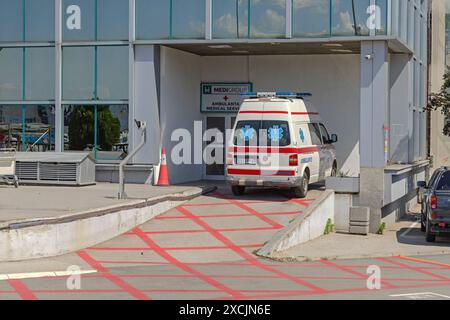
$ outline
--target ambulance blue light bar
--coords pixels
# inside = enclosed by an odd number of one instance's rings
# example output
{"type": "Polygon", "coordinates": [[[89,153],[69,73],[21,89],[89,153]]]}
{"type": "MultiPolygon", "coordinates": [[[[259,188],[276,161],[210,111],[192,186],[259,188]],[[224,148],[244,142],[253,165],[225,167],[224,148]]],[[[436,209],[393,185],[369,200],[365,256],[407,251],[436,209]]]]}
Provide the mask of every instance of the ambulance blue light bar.
{"type": "Polygon", "coordinates": [[[307,93],[305,92],[301,93],[289,92],[245,92],[240,95],[252,97],[257,97],[261,98],[266,97],[283,97],[298,98],[311,97],[312,95],[311,93],[307,93]]]}

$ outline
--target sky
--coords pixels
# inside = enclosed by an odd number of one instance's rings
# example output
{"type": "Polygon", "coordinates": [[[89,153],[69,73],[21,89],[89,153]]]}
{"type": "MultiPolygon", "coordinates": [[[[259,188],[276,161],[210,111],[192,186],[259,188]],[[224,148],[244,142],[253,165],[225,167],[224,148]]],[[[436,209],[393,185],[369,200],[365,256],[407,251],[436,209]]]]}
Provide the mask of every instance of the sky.
{"type": "Polygon", "coordinates": [[[450,13],[450,0],[443,0],[441,1],[445,1],[447,10],[446,9],[447,13],[450,13]]]}

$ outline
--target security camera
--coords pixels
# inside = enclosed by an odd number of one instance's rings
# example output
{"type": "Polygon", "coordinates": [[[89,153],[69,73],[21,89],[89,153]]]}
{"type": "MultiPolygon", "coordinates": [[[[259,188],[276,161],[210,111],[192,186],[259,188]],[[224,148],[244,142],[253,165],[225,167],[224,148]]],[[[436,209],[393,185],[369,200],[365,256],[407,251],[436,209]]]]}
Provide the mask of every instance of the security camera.
{"type": "Polygon", "coordinates": [[[142,129],[146,128],[146,122],[144,121],[135,120],[136,125],[138,129],[142,129]]]}
{"type": "Polygon", "coordinates": [[[365,58],[368,60],[372,60],[374,58],[373,54],[367,54],[369,55],[365,55],[365,58]]]}

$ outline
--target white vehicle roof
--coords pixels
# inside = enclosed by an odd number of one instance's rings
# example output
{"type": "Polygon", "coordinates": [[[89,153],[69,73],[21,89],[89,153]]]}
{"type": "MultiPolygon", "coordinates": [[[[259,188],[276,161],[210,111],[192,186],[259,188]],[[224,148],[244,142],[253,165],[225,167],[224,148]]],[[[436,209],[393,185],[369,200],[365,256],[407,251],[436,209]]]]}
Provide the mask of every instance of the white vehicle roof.
{"type": "Polygon", "coordinates": [[[291,116],[293,121],[298,122],[320,122],[321,120],[319,113],[312,103],[305,97],[284,97],[274,96],[261,97],[256,97],[244,100],[239,112],[239,117],[242,118],[249,119],[258,114],[263,114],[267,116],[272,115],[277,118],[285,118],[291,116]]]}

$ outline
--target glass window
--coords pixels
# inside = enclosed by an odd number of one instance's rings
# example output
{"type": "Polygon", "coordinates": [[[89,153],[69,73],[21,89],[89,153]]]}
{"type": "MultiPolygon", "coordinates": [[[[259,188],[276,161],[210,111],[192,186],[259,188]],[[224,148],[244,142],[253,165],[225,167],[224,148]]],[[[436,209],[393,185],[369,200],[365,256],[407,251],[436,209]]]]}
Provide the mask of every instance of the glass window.
{"type": "Polygon", "coordinates": [[[94,137],[95,131],[95,106],[64,106],[64,150],[69,151],[92,151],[93,154],[95,141],[94,137]]]}
{"type": "Polygon", "coordinates": [[[387,0],[377,0],[376,3],[378,7],[381,10],[377,13],[380,14],[380,26],[381,27],[377,28],[376,33],[378,35],[386,35],[387,33],[387,0]]]}
{"type": "Polygon", "coordinates": [[[37,42],[42,41],[42,42],[55,40],[55,28],[54,30],[55,22],[55,14],[54,7],[55,9],[55,4],[54,0],[26,0],[25,5],[25,40],[28,41],[37,42]]]}
{"type": "Polygon", "coordinates": [[[129,4],[128,0],[97,0],[98,2],[97,7],[98,5],[97,13],[98,11],[97,25],[98,23],[98,40],[128,40],[128,33],[129,4]]]}
{"type": "Polygon", "coordinates": [[[128,151],[128,105],[104,105],[92,106],[73,105],[64,107],[64,149],[68,151],[90,151],[95,158],[101,160],[120,160],[126,158],[128,151]]]}
{"type": "Polygon", "coordinates": [[[112,105],[110,106],[97,106],[97,145],[96,158],[99,160],[120,160],[125,158],[128,153],[128,105],[112,105]]]}
{"type": "Polygon", "coordinates": [[[129,72],[128,63],[128,46],[109,46],[107,47],[98,47],[97,52],[98,58],[97,94],[99,100],[119,100],[128,99],[128,76],[129,72]]]}
{"type": "Polygon", "coordinates": [[[306,0],[294,0],[293,5],[293,37],[322,37],[330,35],[330,0],[318,0],[314,1],[306,0]]]}
{"type": "Polygon", "coordinates": [[[22,86],[23,50],[22,48],[0,48],[0,100],[22,100],[23,93],[22,92],[22,86]]]}
{"type": "Polygon", "coordinates": [[[248,0],[213,0],[213,38],[221,39],[248,38],[248,0]]]}
{"type": "Polygon", "coordinates": [[[260,141],[259,146],[287,146],[291,144],[290,133],[289,125],[287,121],[262,121],[262,129],[260,133],[260,141]]]}
{"type": "MultiPolygon", "coordinates": [[[[450,190],[450,171],[445,171],[440,177],[439,182],[437,185],[436,190],[440,191],[445,190],[447,191],[450,190]]],[[[447,199],[444,200],[448,200],[448,197],[447,199]]],[[[447,202],[448,204],[448,201],[444,201],[447,202]]]]}
{"type": "Polygon", "coordinates": [[[205,39],[205,0],[192,0],[188,1],[184,0],[172,0],[173,5],[172,10],[172,37],[176,39],[205,39]]]}
{"type": "Polygon", "coordinates": [[[82,41],[95,40],[96,37],[95,22],[96,1],[92,0],[63,0],[62,14],[63,20],[62,28],[63,30],[63,41],[82,41]]]}
{"type": "Polygon", "coordinates": [[[337,36],[369,36],[369,30],[367,24],[369,17],[367,11],[370,5],[370,0],[341,0],[337,1],[332,1],[332,35],[337,36]]]}
{"type": "Polygon", "coordinates": [[[17,150],[21,150],[22,146],[22,127],[23,117],[22,106],[8,106],[0,105],[0,148],[14,148],[17,150]]]}
{"type": "Polygon", "coordinates": [[[54,100],[55,88],[55,49],[52,47],[42,47],[37,48],[27,48],[25,51],[25,69],[26,73],[25,78],[25,98],[28,100],[54,100]]]}
{"type": "Polygon", "coordinates": [[[63,79],[62,83],[63,87],[63,100],[90,100],[94,99],[94,75],[95,49],[92,47],[63,47],[63,79]]]}
{"type": "Polygon", "coordinates": [[[258,146],[258,137],[261,126],[261,121],[254,120],[252,121],[239,121],[236,126],[235,130],[234,145],[239,146],[258,146]]]}
{"type": "Polygon", "coordinates": [[[327,130],[323,124],[320,124],[320,129],[323,143],[326,144],[330,142],[330,138],[329,134],[327,130]]]}
{"type": "Polygon", "coordinates": [[[170,38],[170,16],[171,0],[136,0],[136,37],[138,40],[159,39],[166,39],[170,38]]]}
{"type": "Polygon", "coordinates": [[[43,152],[50,151],[55,149],[55,107],[52,105],[32,105],[26,106],[25,121],[25,140],[27,151],[38,152],[43,152]]]}
{"type": "Polygon", "coordinates": [[[251,38],[284,38],[286,34],[286,2],[283,0],[272,1],[274,0],[250,0],[251,7],[250,8],[250,32],[251,38]]]}
{"type": "Polygon", "coordinates": [[[23,2],[16,0],[0,0],[0,41],[7,42],[18,42],[23,41],[23,2]]]}
{"type": "Polygon", "coordinates": [[[317,124],[308,124],[309,129],[311,137],[311,144],[314,145],[322,145],[321,134],[319,127],[317,124]]]}

